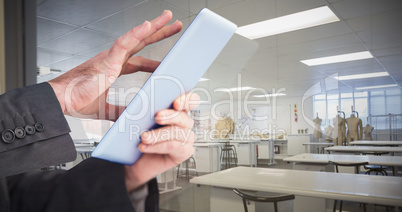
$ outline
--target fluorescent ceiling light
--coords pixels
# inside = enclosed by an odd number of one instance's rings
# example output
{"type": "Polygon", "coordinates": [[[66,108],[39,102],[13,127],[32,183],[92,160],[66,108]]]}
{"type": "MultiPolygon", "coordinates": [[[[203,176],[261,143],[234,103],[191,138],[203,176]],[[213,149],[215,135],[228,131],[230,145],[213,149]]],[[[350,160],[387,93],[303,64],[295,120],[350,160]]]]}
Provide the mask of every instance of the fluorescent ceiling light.
{"type": "Polygon", "coordinates": [[[335,77],[336,79],[341,81],[342,80],[346,80],[361,79],[370,78],[379,77],[388,76],[390,75],[386,72],[375,72],[377,73],[360,74],[352,75],[348,75],[335,77]]]}
{"type": "Polygon", "coordinates": [[[245,86],[247,87],[243,87],[227,88],[217,89],[214,91],[221,92],[231,92],[242,91],[254,89],[256,88],[245,86]]]}
{"type": "Polygon", "coordinates": [[[201,78],[199,81],[199,82],[208,81],[210,79],[205,78],[201,78]]]}
{"type": "Polygon", "coordinates": [[[382,88],[395,87],[399,85],[397,84],[390,84],[386,85],[372,86],[364,87],[360,87],[356,88],[356,90],[360,90],[375,89],[382,88]]]}
{"type": "Polygon", "coordinates": [[[373,57],[370,52],[366,51],[362,52],[359,52],[355,53],[345,54],[333,56],[319,58],[313,59],[299,61],[309,66],[321,65],[326,64],[336,63],[343,62],[359,60],[371,58],[373,58],[373,57]]]}
{"type": "Polygon", "coordinates": [[[260,98],[268,97],[275,96],[284,96],[287,94],[281,93],[275,93],[273,94],[269,94],[257,95],[253,95],[253,97],[260,98]]]}
{"type": "Polygon", "coordinates": [[[339,21],[339,18],[326,6],[313,9],[288,15],[255,23],[248,25],[243,26],[238,28],[236,33],[250,39],[254,39],[283,33],[316,26],[334,22],[339,21]]]}

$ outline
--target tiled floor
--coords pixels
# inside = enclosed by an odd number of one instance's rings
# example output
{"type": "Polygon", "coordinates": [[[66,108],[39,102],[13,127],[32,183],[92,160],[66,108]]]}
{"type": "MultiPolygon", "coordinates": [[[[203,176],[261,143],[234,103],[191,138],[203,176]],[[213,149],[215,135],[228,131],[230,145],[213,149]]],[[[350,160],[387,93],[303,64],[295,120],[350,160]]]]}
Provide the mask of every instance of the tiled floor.
{"type": "MultiPolygon", "coordinates": [[[[160,195],[160,212],[209,212],[210,204],[210,187],[206,186],[197,186],[189,183],[189,179],[181,177],[177,182],[177,186],[181,186],[181,189],[176,191],[165,193],[160,195]]],[[[360,206],[360,204],[352,202],[343,202],[343,211],[350,211],[355,212],[363,211],[363,207],[360,206]]],[[[281,160],[277,160],[277,164],[269,166],[271,168],[292,169],[292,164],[286,163],[281,160]]],[[[292,211],[293,205],[293,201],[288,202],[279,206],[281,211],[292,211]]],[[[377,206],[375,208],[375,212],[383,212],[387,211],[385,207],[377,206]]],[[[259,161],[259,167],[268,167],[265,162],[266,161],[259,161]]],[[[393,211],[393,209],[389,209],[388,211],[393,211]]]]}

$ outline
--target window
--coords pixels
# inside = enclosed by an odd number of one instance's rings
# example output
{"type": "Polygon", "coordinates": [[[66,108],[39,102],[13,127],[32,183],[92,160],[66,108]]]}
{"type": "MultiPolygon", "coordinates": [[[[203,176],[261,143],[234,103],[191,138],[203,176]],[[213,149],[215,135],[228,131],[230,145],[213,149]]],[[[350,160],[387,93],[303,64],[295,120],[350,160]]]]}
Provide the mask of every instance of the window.
{"type": "Polygon", "coordinates": [[[327,96],[328,112],[328,117],[331,121],[338,113],[339,107],[339,95],[337,94],[330,94],[327,96]]]}
{"type": "MultiPolygon", "coordinates": [[[[402,114],[402,109],[400,106],[402,102],[402,93],[400,89],[391,89],[383,91],[374,91],[350,93],[332,94],[322,94],[314,96],[314,116],[318,113],[323,120],[332,120],[338,113],[337,107],[341,111],[345,112],[345,118],[349,117],[352,113],[352,105],[354,111],[357,111],[360,119],[362,119],[363,125],[370,123],[369,116],[385,116],[373,118],[371,124],[375,125],[376,129],[389,129],[389,121],[388,114],[402,114]]],[[[327,121],[325,125],[329,124],[327,121]]]]}

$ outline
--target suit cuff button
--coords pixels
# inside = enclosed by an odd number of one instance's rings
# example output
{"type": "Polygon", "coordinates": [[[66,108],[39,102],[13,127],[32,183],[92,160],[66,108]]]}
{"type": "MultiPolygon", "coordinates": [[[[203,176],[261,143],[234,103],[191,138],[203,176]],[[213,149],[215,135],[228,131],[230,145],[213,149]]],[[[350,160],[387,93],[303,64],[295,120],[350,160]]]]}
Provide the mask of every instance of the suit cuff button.
{"type": "Polygon", "coordinates": [[[34,125],[34,126],[37,132],[40,132],[44,130],[44,125],[42,123],[38,122],[34,125]]]}
{"type": "Polygon", "coordinates": [[[8,144],[12,143],[14,141],[15,137],[15,135],[13,131],[9,129],[8,129],[2,132],[2,138],[3,142],[7,143],[8,144]]]}
{"type": "Polygon", "coordinates": [[[24,128],[20,127],[17,127],[14,131],[16,137],[21,139],[25,137],[26,135],[26,130],[25,132],[24,128]]]}
{"type": "Polygon", "coordinates": [[[26,133],[29,135],[31,135],[35,133],[35,128],[34,127],[30,125],[26,125],[25,128],[26,133]]]}

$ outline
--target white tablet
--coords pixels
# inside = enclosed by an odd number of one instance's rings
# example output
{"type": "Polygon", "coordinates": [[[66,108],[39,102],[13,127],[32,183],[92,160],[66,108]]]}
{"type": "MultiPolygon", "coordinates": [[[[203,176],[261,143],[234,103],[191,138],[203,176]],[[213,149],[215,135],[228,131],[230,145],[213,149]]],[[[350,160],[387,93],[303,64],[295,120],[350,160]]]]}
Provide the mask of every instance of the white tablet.
{"type": "Polygon", "coordinates": [[[112,126],[92,153],[92,157],[98,158],[126,165],[132,165],[140,158],[142,154],[137,147],[140,142],[141,133],[159,127],[155,122],[154,117],[157,112],[164,109],[171,108],[174,100],[181,95],[191,90],[197,83],[230,39],[237,29],[236,25],[222,17],[207,9],[202,9],[172,48],[154,72],[129,104],[126,109],[112,126]]]}

